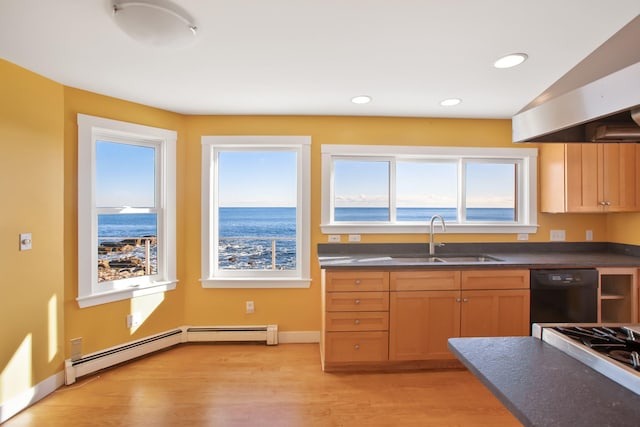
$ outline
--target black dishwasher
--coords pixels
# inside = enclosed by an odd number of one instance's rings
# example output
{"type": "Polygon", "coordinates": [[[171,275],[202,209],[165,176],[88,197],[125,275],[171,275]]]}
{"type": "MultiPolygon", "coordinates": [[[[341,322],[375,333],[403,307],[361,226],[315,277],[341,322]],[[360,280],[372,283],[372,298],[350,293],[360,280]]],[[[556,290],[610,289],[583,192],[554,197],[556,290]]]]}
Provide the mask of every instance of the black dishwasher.
{"type": "Polygon", "coordinates": [[[597,322],[597,301],[598,273],[596,269],[569,269],[555,270],[530,270],[530,323],[592,323],[597,322]]]}

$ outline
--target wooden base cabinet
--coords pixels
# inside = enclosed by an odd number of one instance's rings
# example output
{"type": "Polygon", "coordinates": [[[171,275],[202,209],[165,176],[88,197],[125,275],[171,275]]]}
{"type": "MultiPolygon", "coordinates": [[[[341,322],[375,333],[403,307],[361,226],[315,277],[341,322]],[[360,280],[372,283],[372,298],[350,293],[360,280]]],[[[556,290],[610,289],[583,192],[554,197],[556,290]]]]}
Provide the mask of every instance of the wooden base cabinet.
{"type": "Polygon", "coordinates": [[[437,271],[390,272],[390,306],[389,359],[393,361],[408,360],[438,360],[455,358],[447,349],[447,339],[454,337],[501,336],[529,336],[529,270],[478,270],[474,271],[437,271]],[[434,279],[435,274],[440,279],[434,279]]]}
{"type": "Polygon", "coordinates": [[[518,336],[530,335],[529,321],[530,290],[489,290],[461,291],[462,301],[460,337],[518,336]]]}
{"type": "Polygon", "coordinates": [[[598,303],[598,322],[605,323],[638,323],[638,293],[637,280],[638,270],[634,268],[598,268],[599,276],[598,303]]]}
{"type": "Polygon", "coordinates": [[[342,270],[338,271],[322,271],[322,307],[321,356],[323,369],[331,365],[345,365],[369,362],[384,362],[388,361],[389,287],[389,273],[385,271],[342,270]]]}
{"type": "Polygon", "coordinates": [[[529,335],[529,270],[432,270],[426,269],[408,271],[322,270],[322,324],[320,348],[323,370],[338,370],[395,367],[399,368],[446,367],[457,362],[448,349],[448,338],[464,336],[506,336],[529,335]]]}

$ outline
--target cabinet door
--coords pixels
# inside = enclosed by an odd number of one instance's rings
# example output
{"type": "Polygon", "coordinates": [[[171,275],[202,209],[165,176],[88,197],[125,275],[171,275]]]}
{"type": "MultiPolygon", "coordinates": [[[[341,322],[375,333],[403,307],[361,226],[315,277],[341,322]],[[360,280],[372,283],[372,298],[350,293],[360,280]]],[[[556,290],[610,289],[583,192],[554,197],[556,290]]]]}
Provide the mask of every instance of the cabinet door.
{"type": "Polygon", "coordinates": [[[461,291],[462,300],[461,309],[461,337],[514,336],[530,336],[529,318],[530,290],[478,290],[476,291],[461,291]]]}
{"type": "Polygon", "coordinates": [[[602,193],[601,200],[604,204],[606,211],[611,212],[635,211],[637,207],[636,192],[636,144],[598,144],[602,146],[602,193]]]}
{"type": "Polygon", "coordinates": [[[502,270],[475,270],[463,271],[461,277],[461,290],[485,290],[508,289],[529,289],[530,270],[502,270]]]}
{"type": "Polygon", "coordinates": [[[414,292],[391,292],[390,303],[389,359],[398,361],[403,360],[410,360],[451,359],[455,357],[448,351],[447,344],[448,338],[459,336],[460,320],[460,314],[459,291],[416,291],[414,292]]]}
{"type": "MultiPolygon", "coordinates": [[[[601,198],[602,186],[602,164],[599,160],[599,150],[601,150],[600,144],[565,144],[566,180],[566,192],[567,212],[603,212],[603,207],[601,198]]],[[[563,182],[557,182],[555,191],[562,191],[563,186],[563,182]]]]}

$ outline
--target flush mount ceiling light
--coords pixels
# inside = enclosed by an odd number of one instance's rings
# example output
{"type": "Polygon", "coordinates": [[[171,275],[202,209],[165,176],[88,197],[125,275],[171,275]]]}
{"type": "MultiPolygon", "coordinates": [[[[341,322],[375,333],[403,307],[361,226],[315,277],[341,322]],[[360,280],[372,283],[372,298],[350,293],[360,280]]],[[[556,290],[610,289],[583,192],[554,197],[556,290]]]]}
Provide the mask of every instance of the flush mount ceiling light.
{"type": "Polygon", "coordinates": [[[443,106],[448,107],[457,105],[461,103],[462,101],[461,99],[457,98],[448,98],[450,99],[446,99],[440,102],[440,105],[443,106]]]}
{"type": "Polygon", "coordinates": [[[494,67],[499,68],[509,68],[514,67],[524,62],[528,57],[528,55],[524,53],[513,53],[515,54],[510,54],[500,58],[494,62],[494,67]]]}
{"type": "Polygon", "coordinates": [[[352,98],[351,101],[352,102],[356,104],[366,104],[370,102],[371,102],[372,98],[370,96],[362,95],[361,96],[357,96],[352,98]]]}
{"type": "Polygon", "coordinates": [[[119,27],[128,35],[136,40],[149,45],[175,47],[182,47],[188,45],[194,41],[197,33],[197,29],[192,18],[182,8],[167,0],[126,1],[126,0],[112,2],[114,19],[119,27]]]}

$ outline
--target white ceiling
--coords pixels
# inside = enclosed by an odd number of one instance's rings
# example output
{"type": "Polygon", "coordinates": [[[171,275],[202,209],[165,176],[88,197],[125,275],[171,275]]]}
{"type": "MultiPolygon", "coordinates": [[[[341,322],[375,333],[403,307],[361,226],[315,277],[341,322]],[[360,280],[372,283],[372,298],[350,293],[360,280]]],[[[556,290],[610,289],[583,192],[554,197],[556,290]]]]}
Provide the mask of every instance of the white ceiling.
{"type": "Polygon", "coordinates": [[[0,0],[0,57],[63,84],[172,111],[189,114],[355,115],[440,117],[509,118],[640,13],[640,1],[633,0],[302,0],[173,0],[193,16],[200,33],[195,44],[181,49],[150,47],[128,38],[113,22],[110,0],[0,0]],[[513,69],[496,69],[491,65],[499,56],[515,52],[527,52],[530,60],[513,69]],[[351,97],[364,94],[374,97],[370,105],[351,104],[351,97]],[[439,101],[454,96],[464,101],[456,107],[440,107],[439,101]]]}

